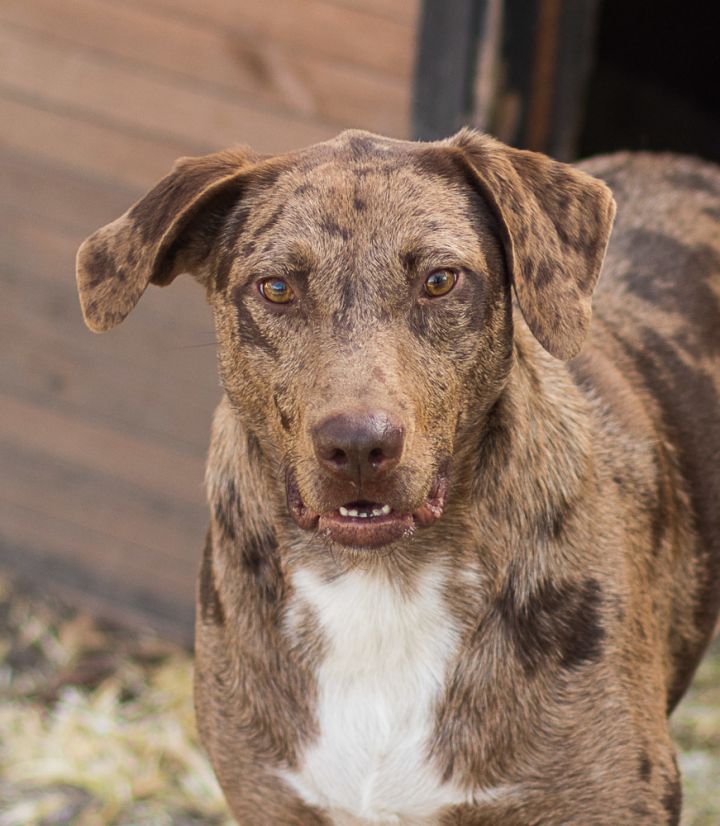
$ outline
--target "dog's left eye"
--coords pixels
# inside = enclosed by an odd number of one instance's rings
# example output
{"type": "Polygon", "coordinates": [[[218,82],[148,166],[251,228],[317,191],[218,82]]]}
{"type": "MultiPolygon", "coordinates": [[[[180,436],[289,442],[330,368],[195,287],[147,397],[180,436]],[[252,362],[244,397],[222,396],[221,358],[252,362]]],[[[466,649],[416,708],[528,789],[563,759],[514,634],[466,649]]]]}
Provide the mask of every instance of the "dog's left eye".
{"type": "Polygon", "coordinates": [[[285,304],[290,302],[294,297],[293,291],[287,282],[281,278],[264,278],[258,285],[261,295],[270,302],[278,304],[285,304]]]}
{"type": "Polygon", "coordinates": [[[440,269],[432,272],[425,280],[424,287],[426,294],[433,298],[445,295],[451,291],[457,282],[457,273],[451,270],[440,269]]]}

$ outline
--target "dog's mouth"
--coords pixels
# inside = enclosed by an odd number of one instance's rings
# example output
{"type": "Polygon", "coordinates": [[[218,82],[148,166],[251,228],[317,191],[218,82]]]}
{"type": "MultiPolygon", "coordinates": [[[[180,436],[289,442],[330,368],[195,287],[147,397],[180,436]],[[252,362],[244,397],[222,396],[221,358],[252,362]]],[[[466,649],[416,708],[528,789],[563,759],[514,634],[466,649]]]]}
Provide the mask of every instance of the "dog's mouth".
{"type": "Polygon", "coordinates": [[[351,501],[320,514],[305,506],[293,473],[288,473],[286,483],[287,500],[289,512],[300,527],[307,530],[318,530],[321,534],[339,545],[368,549],[379,548],[409,536],[419,527],[429,527],[442,516],[448,487],[447,474],[444,470],[435,475],[429,494],[420,506],[409,512],[398,511],[388,503],[365,500],[351,501]]]}

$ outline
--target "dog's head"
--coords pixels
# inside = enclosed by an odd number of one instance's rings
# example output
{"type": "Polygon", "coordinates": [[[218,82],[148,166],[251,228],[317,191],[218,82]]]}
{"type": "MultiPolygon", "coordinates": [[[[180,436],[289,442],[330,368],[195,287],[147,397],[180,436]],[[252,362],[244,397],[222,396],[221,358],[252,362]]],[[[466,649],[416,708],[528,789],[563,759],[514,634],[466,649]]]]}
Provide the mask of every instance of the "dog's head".
{"type": "Polygon", "coordinates": [[[93,234],[78,251],[78,284],[86,322],[96,332],[112,328],[129,313],[149,284],[168,285],[180,272],[192,273],[205,285],[218,332],[220,373],[227,395],[248,429],[256,434],[286,491],[288,512],[302,528],[319,531],[339,546],[367,548],[385,546],[442,516],[450,462],[464,434],[495,402],[509,373],[512,356],[511,284],[529,329],[552,355],[566,360],[579,351],[589,326],[591,295],[600,271],[614,213],[612,197],[602,182],[541,155],[511,149],[479,133],[463,131],[446,142],[423,144],[395,141],[356,131],[292,154],[266,158],[243,149],[179,161],[172,172],[122,217],[93,234]]]}

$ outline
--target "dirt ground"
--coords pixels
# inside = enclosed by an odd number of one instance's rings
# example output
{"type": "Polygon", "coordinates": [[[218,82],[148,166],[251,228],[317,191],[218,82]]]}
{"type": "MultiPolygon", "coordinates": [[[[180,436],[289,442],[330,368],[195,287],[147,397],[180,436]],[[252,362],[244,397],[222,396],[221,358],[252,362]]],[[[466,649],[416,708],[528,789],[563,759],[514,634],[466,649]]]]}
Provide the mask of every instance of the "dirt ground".
{"type": "MultiPolygon", "coordinates": [[[[52,598],[41,598],[21,592],[0,574],[0,826],[231,826],[219,788],[198,743],[194,725],[191,695],[191,659],[187,651],[149,635],[140,635],[97,622],[52,598]]],[[[683,826],[720,826],[720,644],[716,643],[697,675],[694,686],[675,715],[673,729],[684,775],[685,803],[683,826]]]]}

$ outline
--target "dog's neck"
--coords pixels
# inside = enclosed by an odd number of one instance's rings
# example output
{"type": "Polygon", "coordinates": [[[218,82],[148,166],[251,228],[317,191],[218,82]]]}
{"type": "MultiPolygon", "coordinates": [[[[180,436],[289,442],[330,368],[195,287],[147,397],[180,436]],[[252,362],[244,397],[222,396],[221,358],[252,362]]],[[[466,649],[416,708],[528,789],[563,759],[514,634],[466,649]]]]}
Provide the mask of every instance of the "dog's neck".
{"type": "Polygon", "coordinates": [[[521,566],[530,582],[550,569],[567,570],[569,548],[559,539],[563,525],[575,501],[594,485],[590,409],[588,399],[579,389],[566,365],[548,355],[522,325],[516,330],[513,363],[506,386],[485,416],[470,458],[474,465],[473,472],[465,472],[474,487],[467,495],[475,522],[474,538],[481,537],[483,551],[502,579],[510,567],[521,566]]]}
{"type": "Polygon", "coordinates": [[[511,570],[530,583],[551,571],[567,569],[573,549],[557,539],[574,501],[592,484],[592,461],[587,398],[578,389],[565,365],[546,354],[525,329],[516,330],[513,364],[504,387],[482,417],[479,429],[472,428],[473,438],[459,438],[453,463],[451,491],[443,518],[431,528],[421,529],[407,541],[408,548],[385,556],[375,554],[368,561],[329,552],[322,539],[299,529],[285,513],[284,485],[277,467],[261,450],[256,439],[245,428],[226,398],[216,412],[207,476],[207,486],[215,540],[227,549],[228,575],[234,578],[243,568],[267,596],[282,589],[285,574],[295,566],[309,564],[331,577],[366,564],[386,571],[390,576],[409,575],[425,561],[442,557],[453,567],[474,568],[487,588],[497,591],[511,570]]]}

